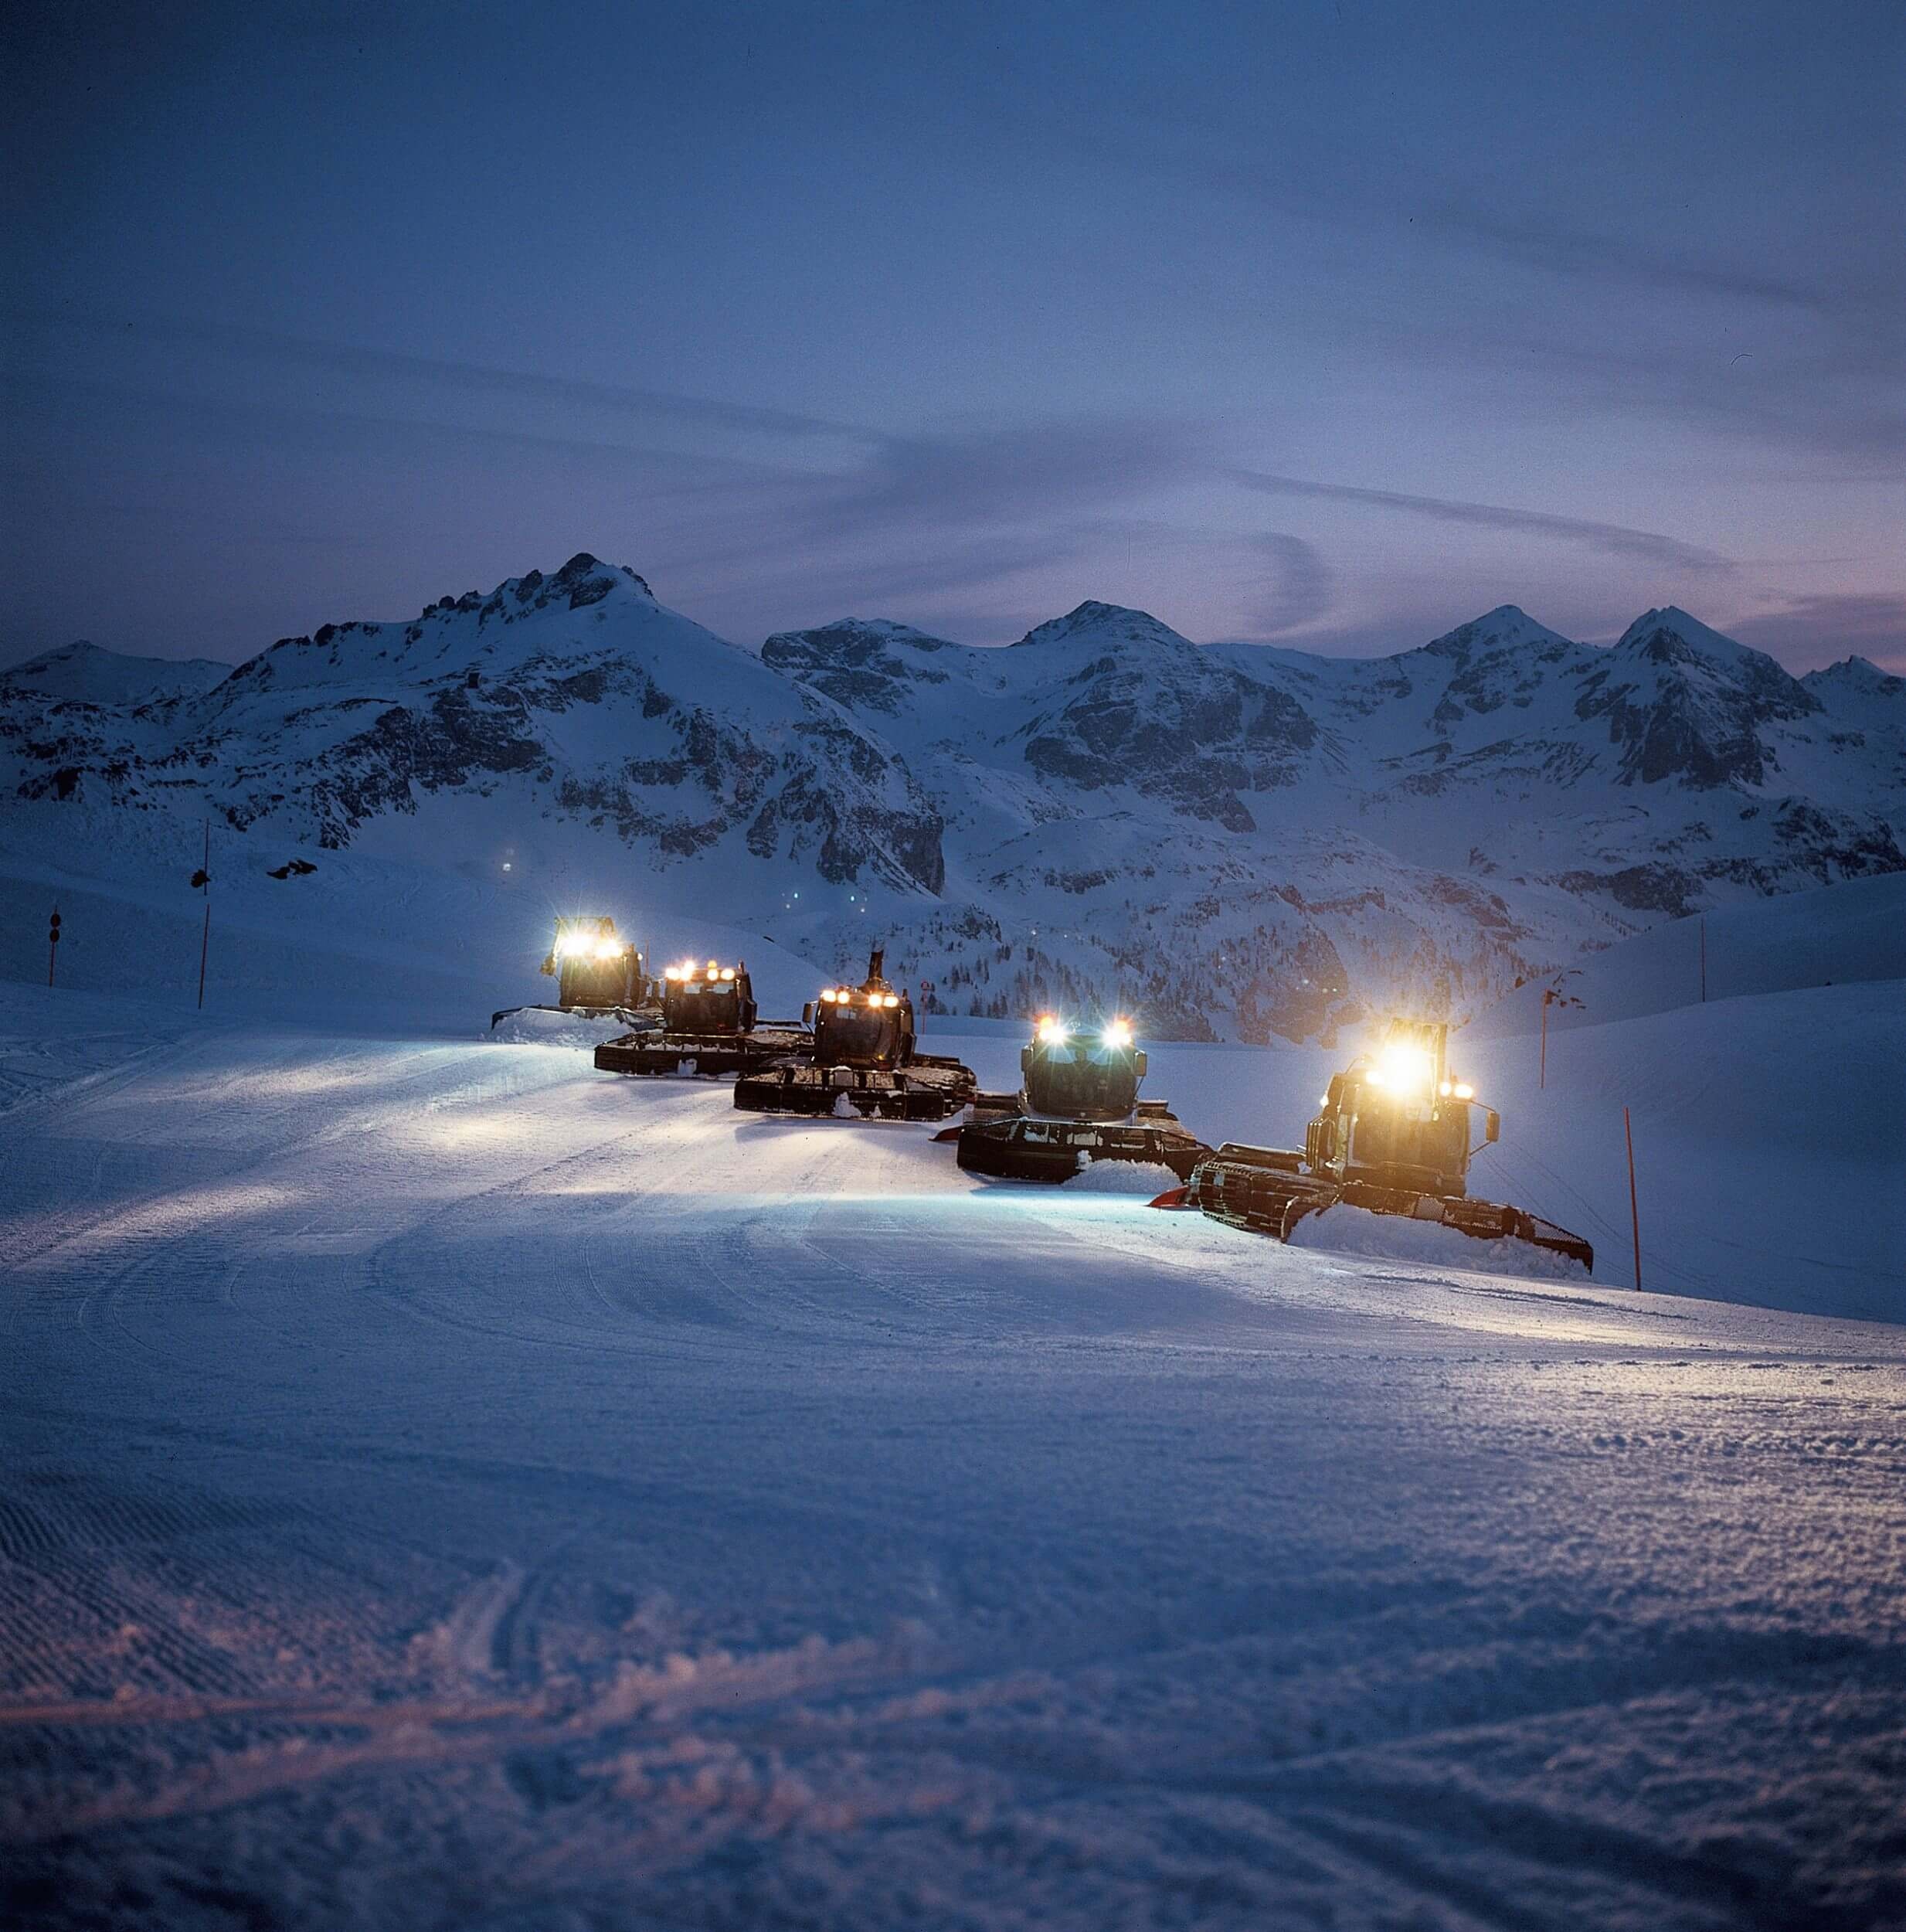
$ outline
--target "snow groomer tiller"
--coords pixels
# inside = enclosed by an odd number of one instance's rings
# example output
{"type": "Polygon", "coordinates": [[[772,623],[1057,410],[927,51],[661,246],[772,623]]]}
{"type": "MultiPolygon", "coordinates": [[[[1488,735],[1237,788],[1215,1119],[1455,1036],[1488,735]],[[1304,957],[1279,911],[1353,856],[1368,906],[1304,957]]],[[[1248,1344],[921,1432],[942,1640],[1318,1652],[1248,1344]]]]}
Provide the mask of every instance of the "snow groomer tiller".
{"type": "Polygon", "coordinates": [[[1519,1209],[1476,1199],[1466,1189],[1472,1156],[1500,1138],[1500,1116],[1493,1110],[1476,1108],[1471,1086],[1453,1077],[1447,1068],[1445,1023],[1390,1019],[1378,1052],[1358,1055],[1345,1071],[1332,1078],[1320,1114],[1308,1124],[1303,1154],[1228,1142],[1194,1168],[1187,1186],[1159,1197],[1154,1206],[1194,1208],[1233,1226],[1287,1240],[1300,1220],[1344,1206],[1442,1224],[1481,1240],[1514,1240],[1571,1257],[1592,1271],[1593,1247],[1583,1238],[1519,1209]],[[1473,1114],[1483,1114],[1483,1141],[1473,1146],[1473,1114]]]}
{"type": "Polygon", "coordinates": [[[806,1046],[806,1029],[787,1023],[759,1024],[749,974],[744,964],[725,966],[712,959],[702,965],[690,962],[668,968],[663,978],[660,1028],[632,1032],[596,1046],[593,1061],[598,1070],[634,1075],[713,1078],[744,1072],[806,1046]]]}
{"type": "Polygon", "coordinates": [[[493,1013],[492,1028],[518,1013],[551,1012],[592,1018],[620,1016],[634,1026],[640,1009],[653,1005],[655,984],[646,975],[643,958],[633,943],[617,938],[613,919],[602,916],[558,917],[554,944],[539,968],[544,975],[558,978],[557,998],[553,1005],[511,1008],[493,1013]]]}
{"type": "Polygon", "coordinates": [[[952,1058],[921,1054],[916,1050],[914,1009],[907,992],[889,984],[884,975],[884,949],[872,950],[866,978],[858,987],[829,986],[803,1015],[814,1025],[811,1049],[742,1078],[735,1087],[736,1107],[762,1113],[919,1121],[941,1120],[970,1101],[977,1084],[973,1070],[952,1058]]]}
{"type": "Polygon", "coordinates": [[[972,1121],[939,1137],[957,1139],[957,1162],[966,1170],[989,1175],[1052,1183],[1068,1182],[1096,1161],[1115,1160],[1165,1166],[1184,1180],[1211,1150],[1183,1128],[1165,1102],[1139,1098],[1148,1062],[1128,1021],[1115,1018],[1101,1027],[1074,1030],[1054,1015],[1038,1019],[1031,1040],[1021,1049],[1022,1087],[1017,1096],[982,1094],[975,1098],[972,1121]]]}

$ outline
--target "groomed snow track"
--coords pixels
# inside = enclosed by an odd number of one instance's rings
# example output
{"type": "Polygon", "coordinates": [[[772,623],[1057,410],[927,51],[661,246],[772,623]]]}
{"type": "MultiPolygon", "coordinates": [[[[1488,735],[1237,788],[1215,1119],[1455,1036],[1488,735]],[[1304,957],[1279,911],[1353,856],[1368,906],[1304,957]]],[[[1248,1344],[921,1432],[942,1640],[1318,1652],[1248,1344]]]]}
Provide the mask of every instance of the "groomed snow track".
{"type": "Polygon", "coordinates": [[[0,1920],[39,1927],[1011,1927],[1874,1928],[1906,1913],[1898,1797],[1906,1689],[1906,1346],[1898,1328],[1286,1247],[1124,1196],[984,1186],[931,1133],[751,1117],[712,1087],[603,1080],[578,1050],[366,1039],[101,1019],[108,1005],[5,988],[0,1069],[0,1920]]]}

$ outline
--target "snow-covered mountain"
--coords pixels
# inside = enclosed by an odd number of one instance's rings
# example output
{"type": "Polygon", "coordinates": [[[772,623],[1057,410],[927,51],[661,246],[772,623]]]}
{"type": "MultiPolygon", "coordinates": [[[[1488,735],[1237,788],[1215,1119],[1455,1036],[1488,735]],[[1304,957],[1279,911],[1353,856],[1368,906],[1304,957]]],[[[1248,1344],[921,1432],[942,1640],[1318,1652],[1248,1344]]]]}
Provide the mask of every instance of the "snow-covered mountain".
{"type": "Polygon", "coordinates": [[[209,686],[182,674],[167,690],[97,663],[87,678],[0,680],[0,783],[21,835],[47,840],[76,804],[94,829],[137,811],[206,815],[268,848],[353,846],[426,865],[574,880],[581,867],[625,920],[652,906],[693,910],[760,931],[836,971],[880,936],[901,970],[955,1010],[1016,1013],[1047,999],[1130,1005],[1156,1035],[1324,1040],[1372,1006],[1399,1002],[1465,1018],[1516,984],[1664,918],[1728,900],[1906,868],[1906,685],[1856,659],[1802,679],[1675,609],[1646,612],[1612,648],[1575,644],[1507,605],[1421,648],[1380,660],[1334,660],[1270,647],[1194,645],[1147,614],[1090,602],[1001,650],[967,647],[893,623],[850,620],[740,648],[659,604],[640,577],[581,554],[557,571],[437,601],[408,624],[344,623],[280,643],[209,686]]]}
{"type": "Polygon", "coordinates": [[[204,691],[229,675],[229,664],[209,659],[169,660],[124,655],[81,640],[42,654],[0,672],[0,701],[28,692],[57,699],[75,699],[93,704],[133,706],[176,696],[204,691]]]}

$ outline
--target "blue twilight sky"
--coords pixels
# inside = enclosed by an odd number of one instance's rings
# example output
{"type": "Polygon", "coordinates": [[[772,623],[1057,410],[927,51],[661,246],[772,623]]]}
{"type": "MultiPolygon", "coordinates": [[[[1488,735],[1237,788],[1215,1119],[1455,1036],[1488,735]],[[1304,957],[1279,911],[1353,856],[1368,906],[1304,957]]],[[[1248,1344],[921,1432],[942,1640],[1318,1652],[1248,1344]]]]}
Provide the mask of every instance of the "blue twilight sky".
{"type": "Polygon", "coordinates": [[[1906,670],[1906,8],[1895,0],[1457,5],[1424,0],[1098,5],[48,5],[18,0],[0,32],[5,208],[0,659],[85,636],[124,650],[236,658],[330,619],[389,616],[589,549],[641,570],[664,600],[742,641],[848,614],[893,617],[973,642],[1002,642],[1089,596],[1147,607],[1187,634],[1361,653],[1412,645],[1504,600],[1576,637],[1608,638],[1644,607],[1675,602],[1800,668],[1856,651],[1906,670]]]}

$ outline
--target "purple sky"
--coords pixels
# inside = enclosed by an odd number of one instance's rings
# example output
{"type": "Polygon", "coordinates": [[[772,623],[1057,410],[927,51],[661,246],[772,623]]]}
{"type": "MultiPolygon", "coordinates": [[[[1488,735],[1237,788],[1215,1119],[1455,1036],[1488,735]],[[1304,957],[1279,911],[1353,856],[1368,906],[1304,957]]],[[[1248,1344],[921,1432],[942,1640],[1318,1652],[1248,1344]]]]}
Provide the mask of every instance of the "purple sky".
{"type": "Polygon", "coordinates": [[[586,549],[643,572],[663,600],[742,641],[848,614],[892,617],[972,642],[1004,641],[1089,596],[1146,607],[1187,634],[1361,653],[1409,646],[1504,600],[1576,637],[1607,638],[1645,607],[1676,603],[1801,669],[1855,651],[1906,672],[1906,7],[1874,4],[1394,4],[756,7],[27,5],[2,26],[7,233],[0,660],[84,636],[126,651],[236,658],[331,619],[392,617],[586,549]]]}

